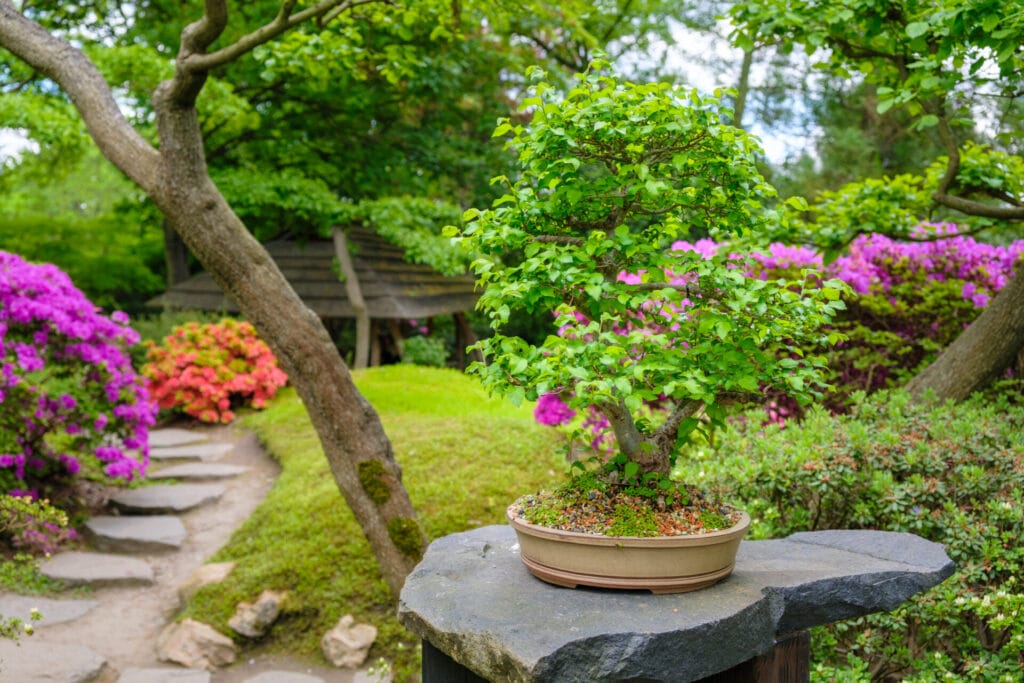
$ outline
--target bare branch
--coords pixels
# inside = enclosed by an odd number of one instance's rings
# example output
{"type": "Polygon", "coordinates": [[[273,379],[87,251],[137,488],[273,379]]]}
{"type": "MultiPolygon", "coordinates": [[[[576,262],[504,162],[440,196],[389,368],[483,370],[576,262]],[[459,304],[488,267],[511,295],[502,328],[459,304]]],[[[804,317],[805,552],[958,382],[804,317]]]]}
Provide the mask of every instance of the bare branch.
{"type": "MultiPolygon", "coordinates": [[[[184,60],[184,68],[192,73],[206,72],[235,60],[258,46],[268,42],[285,32],[306,21],[322,17],[328,16],[332,19],[356,7],[369,4],[390,4],[390,0],[324,0],[302,11],[292,14],[296,2],[290,0],[282,5],[281,9],[274,19],[267,24],[240,38],[235,42],[214,52],[206,54],[190,54],[184,60]]],[[[211,4],[221,4],[221,0],[207,0],[207,7],[211,4]]]]}
{"type": "Polygon", "coordinates": [[[534,241],[542,243],[559,244],[563,244],[575,246],[581,246],[586,242],[582,238],[558,235],[541,235],[534,238],[534,241]]]}
{"type": "Polygon", "coordinates": [[[155,187],[157,174],[158,153],[125,119],[112,95],[110,87],[92,62],[80,51],[64,40],[51,34],[36,23],[21,14],[9,0],[0,0],[0,45],[59,85],[72,101],[104,156],[148,193],[155,187]]]}
{"type": "Polygon", "coordinates": [[[994,206],[949,194],[960,168],[960,160],[959,145],[945,115],[939,115],[938,132],[948,154],[947,167],[932,197],[936,203],[968,215],[1015,221],[1024,219],[1024,207],[1017,202],[1014,206],[994,206]]]}

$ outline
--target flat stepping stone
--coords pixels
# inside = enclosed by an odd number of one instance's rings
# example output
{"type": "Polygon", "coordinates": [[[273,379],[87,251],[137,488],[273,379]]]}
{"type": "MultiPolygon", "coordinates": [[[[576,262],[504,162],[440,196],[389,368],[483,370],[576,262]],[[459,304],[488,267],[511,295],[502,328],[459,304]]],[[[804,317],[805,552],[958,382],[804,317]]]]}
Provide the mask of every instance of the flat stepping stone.
{"type": "Polygon", "coordinates": [[[149,564],[140,559],[118,555],[99,553],[71,551],[56,554],[40,565],[40,572],[47,576],[73,586],[88,585],[96,587],[113,586],[146,585],[152,584],[154,580],[153,571],[149,564]]]}
{"type": "Polygon", "coordinates": [[[212,675],[208,671],[196,669],[170,668],[150,669],[130,668],[124,670],[116,683],[210,683],[212,675]]]}
{"type": "Polygon", "coordinates": [[[226,487],[218,484],[172,484],[150,486],[122,491],[110,499],[110,503],[121,511],[140,514],[171,514],[184,512],[219,499],[226,492],[226,487]]]}
{"type": "Polygon", "coordinates": [[[179,549],[187,535],[186,529],[179,518],[165,515],[137,516],[100,516],[89,519],[85,524],[85,529],[94,547],[100,550],[118,552],[144,552],[174,550],[179,549]]]}
{"type": "Polygon", "coordinates": [[[244,683],[324,683],[324,679],[320,677],[306,674],[287,671],[266,671],[250,678],[245,679],[244,683]]]}
{"type": "Polygon", "coordinates": [[[250,469],[243,466],[214,463],[200,463],[186,463],[170,466],[147,474],[147,478],[152,480],[167,479],[182,479],[193,480],[222,479],[236,476],[250,469]]]}
{"type": "Polygon", "coordinates": [[[204,461],[218,458],[234,450],[234,443],[214,443],[200,443],[189,445],[153,448],[151,445],[150,454],[150,459],[155,461],[166,460],[197,460],[204,461]]]}
{"type": "Polygon", "coordinates": [[[176,428],[155,429],[149,432],[148,439],[150,448],[180,446],[208,441],[208,437],[202,433],[176,428]]]}
{"type": "Polygon", "coordinates": [[[84,646],[52,643],[36,641],[30,636],[20,637],[18,642],[0,638],[0,680],[21,683],[82,683],[96,679],[106,665],[106,660],[94,651],[84,646]]]}
{"type": "Polygon", "coordinates": [[[79,619],[100,604],[95,600],[53,599],[35,596],[26,596],[7,593],[0,593],[0,613],[4,618],[15,617],[20,619],[27,624],[31,623],[36,629],[79,619]],[[31,611],[35,607],[43,617],[37,621],[31,621],[31,611]]]}

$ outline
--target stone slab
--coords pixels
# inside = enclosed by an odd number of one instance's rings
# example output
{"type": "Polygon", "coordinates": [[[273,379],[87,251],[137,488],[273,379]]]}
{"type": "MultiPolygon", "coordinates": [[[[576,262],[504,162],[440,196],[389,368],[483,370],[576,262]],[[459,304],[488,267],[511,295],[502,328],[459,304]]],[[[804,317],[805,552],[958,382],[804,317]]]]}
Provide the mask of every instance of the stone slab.
{"type": "Polygon", "coordinates": [[[219,499],[226,491],[225,486],[217,484],[164,484],[125,490],[111,497],[110,503],[123,512],[139,514],[172,514],[184,512],[219,499]]]}
{"type": "Polygon", "coordinates": [[[542,682],[642,680],[686,683],[723,671],[771,649],[776,635],[870,613],[891,610],[907,598],[944,580],[955,570],[943,547],[910,534],[867,531],[832,531],[796,534],[780,540],[742,542],[733,575],[715,586],[690,593],[661,595],[639,592],[559,588],[533,578],[521,563],[515,533],[509,526],[490,526],[436,540],[406,582],[400,596],[399,621],[457,662],[489,680],[542,682]]]}
{"type": "Polygon", "coordinates": [[[188,445],[156,448],[150,447],[150,457],[151,461],[172,460],[197,460],[201,461],[214,460],[225,455],[234,449],[234,444],[224,443],[210,442],[212,443],[200,443],[188,445]]]}
{"type": "Polygon", "coordinates": [[[87,683],[97,678],[106,665],[106,660],[94,651],[84,646],[62,644],[34,641],[32,637],[21,637],[17,643],[4,639],[0,639],[0,681],[23,683],[87,683]]]}
{"type": "Polygon", "coordinates": [[[126,556],[86,552],[70,551],[57,554],[40,564],[40,572],[49,577],[62,581],[69,585],[88,585],[96,587],[109,586],[148,585],[153,583],[154,577],[152,569],[149,564],[142,560],[126,556]]]}
{"type": "Polygon", "coordinates": [[[210,683],[211,675],[209,671],[195,669],[173,668],[129,668],[124,670],[116,683],[210,683]]]}
{"type": "Polygon", "coordinates": [[[222,479],[233,477],[243,473],[249,469],[243,466],[215,463],[189,462],[163,468],[159,470],[147,473],[147,478],[152,480],[167,479],[201,480],[222,479]]]}
{"type": "Polygon", "coordinates": [[[99,603],[94,600],[68,599],[53,599],[36,596],[26,596],[9,593],[0,593],[0,614],[4,617],[17,617],[25,623],[30,623],[37,629],[78,619],[97,607],[99,603]],[[31,621],[31,612],[33,608],[37,609],[43,617],[37,621],[31,621]]]}
{"type": "Polygon", "coordinates": [[[187,531],[178,517],[165,515],[149,515],[145,516],[99,516],[89,519],[83,526],[94,548],[105,551],[116,552],[154,552],[175,550],[180,548],[187,535],[187,531]]]}
{"type": "Polygon", "coordinates": [[[180,446],[208,441],[207,435],[199,432],[176,428],[163,428],[149,431],[148,441],[151,448],[159,448],[180,446]]]}
{"type": "Polygon", "coordinates": [[[301,673],[285,671],[266,671],[250,678],[245,679],[244,683],[324,683],[324,679],[320,677],[301,673]]]}

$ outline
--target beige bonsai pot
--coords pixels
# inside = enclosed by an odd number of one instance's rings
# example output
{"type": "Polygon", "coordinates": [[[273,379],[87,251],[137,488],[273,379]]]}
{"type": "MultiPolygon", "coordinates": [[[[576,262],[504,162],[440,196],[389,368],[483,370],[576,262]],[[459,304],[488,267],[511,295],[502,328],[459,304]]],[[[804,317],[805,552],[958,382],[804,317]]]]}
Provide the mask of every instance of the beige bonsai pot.
{"type": "Polygon", "coordinates": [[[615,537],[559,530],[530,523],[516,516],[514,503],[507,509],[507,516],[518,537],[522,562],[533,575],[549,583],[566,587],[586,586],[603,588],[648,590],[654,593],[670,593],[691,591],[710,586],[732,574],[739,545],[750,524],[749,514],[741,513],[740,521],[730,528],[697,535],[650,537],[615,537]]]}

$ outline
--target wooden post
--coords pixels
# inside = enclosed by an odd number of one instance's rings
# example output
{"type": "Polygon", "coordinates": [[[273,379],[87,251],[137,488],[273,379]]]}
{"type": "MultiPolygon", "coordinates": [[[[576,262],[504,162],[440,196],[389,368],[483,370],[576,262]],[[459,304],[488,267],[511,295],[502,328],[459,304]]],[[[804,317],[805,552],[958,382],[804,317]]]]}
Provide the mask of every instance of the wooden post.
{"type": "MultiPolygon", "coordinates": [[[[457,344],[459,348],[460,358],[465,352],[466,347],[475,344],[478,340],[471,326],[465,313],[457,312],[452,315],[456,325],[457,344]]],[[[482,354],[479,350],[474,350],[471,355],[473,359],[479,362],[484,362],[482,354]]]]}
{"type": "Polygon", "coordinates": [[[744,662],[730,669],[703,679],[698,683],[806,683],[810,677],[810,632],[805,630],[776,637],[775,646],[767,652],[744,662]]]}
{"type": "Polygon", "coordinates": [[[367,307],[361,291],[361,287],[348,249],[346,236],[340,228],[334,227],[333,236],[336,254],[338,258],[341,272],[345,279],[346,294],[355,314],[356,324],[356,346],[354,354],[353,367],[357,369],[362,369],[368,366],[370,352],[371,338],[370,320],[367,307]]]}
{"type": "MultiPolygon", "coordinates": [[[[777,637],[775,645],[771,650],[727,670],[699,680],[694,683],[808,683],[810,668],[810,632],[805,630],[777,637]]],[[[422,683],[487,683],[485,679],[460,664],[425,640],[422,640],[422,683]]]]}

